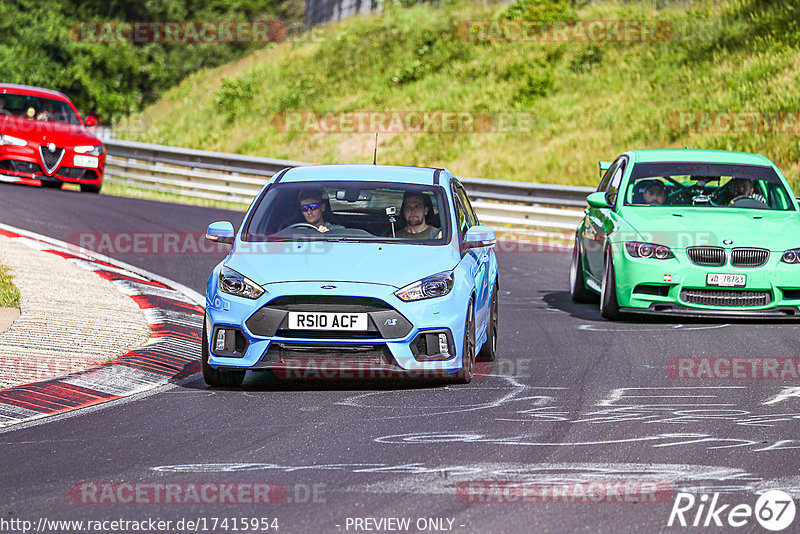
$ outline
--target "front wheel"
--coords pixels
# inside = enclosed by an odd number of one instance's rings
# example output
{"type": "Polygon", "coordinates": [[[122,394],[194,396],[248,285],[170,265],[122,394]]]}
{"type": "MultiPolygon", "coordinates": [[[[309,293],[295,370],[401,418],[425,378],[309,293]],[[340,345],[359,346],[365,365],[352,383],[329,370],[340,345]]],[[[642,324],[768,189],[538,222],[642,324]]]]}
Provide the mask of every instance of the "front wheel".
{"type": "Polygon", "coordinates": [[[570,295],[573,301],[580,303],[596,302],[596,295],[585,288],[585,278],[583,266],[583,260],[579,238],[576,236],[570,269],[570,295]]]}
{"type": "Polygon", "coordinates": [[[622,318],[622,314],[620,311],[617,297],[615,271],[613,261],[613,257],[609,248],[605,255],[605,262],[602,280],[600,303],[600,311],[603,318],[610,320],[616,320],[622,318]]]}
{"type": "Polygon", "coordinates": [[[496,359],[498,327],[498,312],[499,308],[498,299],[498,289],[496,284],[492,292],[489,320],[487,324],[487,338],[482,346],[478,356],[483,361],[493,361],[496,359]]]}
{"type": "Polygon", "coordinates": [[[100,192],[101,188],[101,185],[85,184],[80,184],[80,188],[81,192],[85,192],[92,193],[96,194],[100,192]]]}
{"type": "Polygon", "coordinates": [[[453,382],[464,384],[471,382],[473,375],[473,369],[475,361],[475,331],[474,308],[473,302],[470,301],[467,312],[467,316],[465,324],[465,330],[462,357],[462,367],[452,378],[453,382]]]}
{"type": "Polygon", "coordinates": [[[205,318],[202,333],[202,368],[203,378],[207,385],[214,387],[239,387],[244,380],[246,371],[220,371],[211,367],[208,362],[209,356],[209,350],[205,318]]]}

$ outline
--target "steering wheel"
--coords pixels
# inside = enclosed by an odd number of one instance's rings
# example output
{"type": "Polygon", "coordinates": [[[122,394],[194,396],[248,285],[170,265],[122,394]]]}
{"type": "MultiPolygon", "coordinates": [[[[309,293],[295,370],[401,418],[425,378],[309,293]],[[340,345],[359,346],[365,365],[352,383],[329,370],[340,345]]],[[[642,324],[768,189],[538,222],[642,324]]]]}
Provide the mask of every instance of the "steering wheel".
{"type": "Polygon", "coordinates": [[[285,228],[284,229],[284,230],[297,228],[308,228],[313,229],[317,231],[319,231],[318,227],[313,225],[313,224],[301,222],[302,223],[295,223],[285,228]]]}

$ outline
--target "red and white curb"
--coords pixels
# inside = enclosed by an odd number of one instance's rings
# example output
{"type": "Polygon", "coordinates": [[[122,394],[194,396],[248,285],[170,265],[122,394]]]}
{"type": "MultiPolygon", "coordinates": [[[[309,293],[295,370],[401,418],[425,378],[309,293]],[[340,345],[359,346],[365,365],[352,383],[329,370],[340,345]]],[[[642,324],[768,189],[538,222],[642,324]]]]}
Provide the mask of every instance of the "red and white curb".
{"type": "Polygon", "coordinates": [[[151,332],[149,341],[142,346],[104,364],[57,378],[12,387],[0,390],[0,426],[4,427],[44,417],[99,404],[143,392],[199,372],[201,368],[199,360],[204,299],[201,295],[177,283],[111,258],[48,237],[0,224],[0,235],[8,237],[33,248],[57,255],[95,273],[113,284],[123,293],[131,297],[143,311],[151,332]]]}

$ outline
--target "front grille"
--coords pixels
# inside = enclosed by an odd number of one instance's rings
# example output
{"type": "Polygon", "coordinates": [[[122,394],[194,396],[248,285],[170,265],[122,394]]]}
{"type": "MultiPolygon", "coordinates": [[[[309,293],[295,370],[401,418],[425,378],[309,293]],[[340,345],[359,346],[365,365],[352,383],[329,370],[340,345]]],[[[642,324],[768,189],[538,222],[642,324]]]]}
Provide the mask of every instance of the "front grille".
{"type": "Polygon", "coordinates": [[[687,254],[691,262],[697,265],[706,266],[721,266],[725,264],[726,260],[726,254],[725,250],[719,247],[691,247],[687,249],[687,254]]]}
{"type": "Polygon", "coordinates": [[[61,167],[57,173],[60,177],[71,179],[82,179],[93,180],[97,178],[95,171],[89,169],[70,167],[61,167]]]}
{"type": "Polygon", "coordinates": [[[39,174],[43,172],[40,166],[34,163],[12,160],[4,160],[0,162],[0,170],[4,170],[32,174],[39,174]]]}
{"type": "Polygon", "coordinates": [[[380,365],[389,365],[394,364],[394,360],[386,345],[314,345],[273,342],[260,361],[261,365],[273,363],[303,365],[325,365],[325,361],[334,361],[339,364],[350,363],[380,365]]]}
{"type": "Polygon", "coordinates": [[[706,289],[683,289],[681,293],[681,299],[685,302],[699,305],[708,306],[749,307],[769,305],[772,300],[770,291],[749,291],[706,289]]]}
{"type": "Polygon", "coordinates": [[[365,297],[333,296],[312,296],[289,296],[279,297],[269,302],[268,307],[290,311],[306,311],[351,313],[379,311],[393,309],[390,305],[380,299],[365,297]]]}
{"type": "Polygon", "coordinates": [[[39,146],[39,152],[46,171],[49,174],[55,171],[64,155],[64,148],[56,148],[51,153],[50,149],[45,146],[39,146]]]}
{"type": "Polygon", "coordinates": [[[731,253],[731,265],[738,267],[759,267],[764,265],[769,258],[769,251],[765,249],[753,248],[734,248],[731,253]]]}

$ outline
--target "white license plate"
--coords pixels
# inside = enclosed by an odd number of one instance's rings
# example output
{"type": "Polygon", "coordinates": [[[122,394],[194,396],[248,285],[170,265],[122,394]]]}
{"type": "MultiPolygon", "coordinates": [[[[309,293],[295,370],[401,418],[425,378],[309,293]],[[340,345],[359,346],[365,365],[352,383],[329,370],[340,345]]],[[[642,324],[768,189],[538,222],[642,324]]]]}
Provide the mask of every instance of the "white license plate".
{"type": "Polygon", "coordinates": [[[368,315],[365,313],[336,313],[314,312],[289,312],[288,322],[289,329],[310,330],[333,330],[356,331],[366,331],[368,328],[368,315]]]}
{"type": "Polygon", "coordinates": [[[734,274],[729,274],[709,273],[707,276],[707,285],[712,286],[735,287],[746,287],[746,275],[734,274]]]}
{"type": "Polygon", "coordinates": [[[75,166],[93,168],[98,168],[99,162],[98,157],[91,156],[75,155],[73,160],[75,166]]]}

